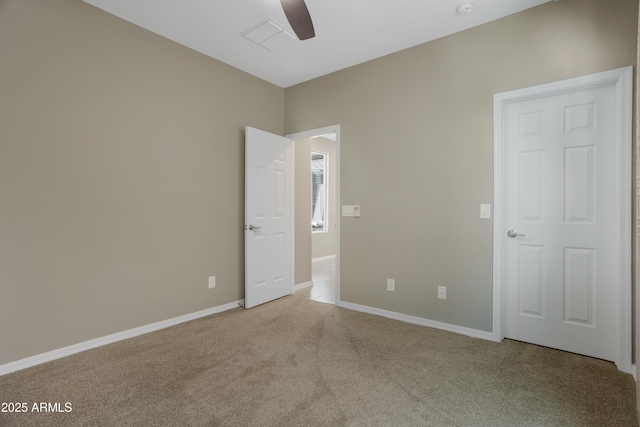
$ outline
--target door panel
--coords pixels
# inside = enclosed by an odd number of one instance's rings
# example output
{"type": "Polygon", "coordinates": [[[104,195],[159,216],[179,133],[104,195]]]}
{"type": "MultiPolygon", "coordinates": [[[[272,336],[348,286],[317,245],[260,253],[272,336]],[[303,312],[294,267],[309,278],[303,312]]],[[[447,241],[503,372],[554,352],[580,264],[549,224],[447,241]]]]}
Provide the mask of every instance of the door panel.
{"type": "Polygon", "coordinates": [[[565,223],[594,223],[595,204],[594,183],[595,175],[594,166],[595,168],[594,160],[595,148],[593,145],[584,147],[571,147],[565,149],[565,223]]]}
{"type": "Polygon", "coordinates": [[[536,316],[540,318],[544,318],[544,286],[543,273],[544,247],[532,245],[520,245],[518,260],[519,261],[518,270],[519,275],[518,280],[518,313],[531,316],[536,316]]]}
{"type": "Polygon", "coordinates": [[[292,186],[292,140],[248,127],[245,131],[245,307],[249,308],[289,294],[292,290],[292,205],[293,201],[292,186]]]}
{"type": "Polygon", "coordinates": [[[506,224],[508,229],[516,230],[518,235],[507,240],[506,292],[507,296],[505,336],[511,338],[614,361],[615,311],[613,282],[616,272],[612,256],[615,250],[615,149],[616,131],[615,86],[605,86],[507,104],[505,112],[506,156],[507,163],[506,224]]]}
{"type": "Polygon", "coordinates": [[[565,291],[564,306],[565,321],[594,327],[595,283],[594,285],[595,271],[595,250],[591,249],[565,248],[565,281],[564,279],[565,291]]]}

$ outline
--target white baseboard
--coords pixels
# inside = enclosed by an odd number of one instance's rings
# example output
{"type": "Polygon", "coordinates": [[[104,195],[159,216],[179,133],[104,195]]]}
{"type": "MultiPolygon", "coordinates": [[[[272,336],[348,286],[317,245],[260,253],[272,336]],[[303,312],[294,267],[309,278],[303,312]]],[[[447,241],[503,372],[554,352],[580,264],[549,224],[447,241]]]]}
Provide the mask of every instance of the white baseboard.
{"type": "Polygon", "coordinates": [[[450,324],[435,321],[418,317],[371,307],[342,301],[340,301],[335,304],[342,308],[380,316],[409,323],[420,325],[443,330],[477,338],[493,341],[493,333],[450,324]]]}
{"type": "Polygon", "coordinates": [[[9,363],[0,365],[0,376],[45,363],[84,351],[141,335],[170,327],[182,323],[243,306],[244,300],[234,302],[173,318],[161,321],[87,341],[51,351],[9,363]]]}
{"type": "Polygon", "coordinates": [[[311,281],[310,281],[294,285],[294,292],[295,292],[302,289],[313,286],[313,282],[311,281]]]}
{"type": "Polygon", "coordinates": [[[332,255],[324,256],[322,257],[312,258],[312,262],[317,262],[331,259],[335,259],[336,257],[336,255],[334,254],[332,255]]]}

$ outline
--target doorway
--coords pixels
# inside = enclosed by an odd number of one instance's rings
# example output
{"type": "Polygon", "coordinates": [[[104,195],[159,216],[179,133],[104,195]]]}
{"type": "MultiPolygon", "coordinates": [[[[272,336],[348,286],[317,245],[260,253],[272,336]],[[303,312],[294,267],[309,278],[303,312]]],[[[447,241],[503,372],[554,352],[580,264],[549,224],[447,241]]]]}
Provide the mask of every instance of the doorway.
{"type": "Polygon", "coordinates": [[[295,161],[295,260],[295,292],[308,293],[309,298],[317,301],[339,305],[340,296],[340,218],[339,214],[340,198],[340,126],[336,125],[288,135],[286,136],[294,141],[295,161]]]}

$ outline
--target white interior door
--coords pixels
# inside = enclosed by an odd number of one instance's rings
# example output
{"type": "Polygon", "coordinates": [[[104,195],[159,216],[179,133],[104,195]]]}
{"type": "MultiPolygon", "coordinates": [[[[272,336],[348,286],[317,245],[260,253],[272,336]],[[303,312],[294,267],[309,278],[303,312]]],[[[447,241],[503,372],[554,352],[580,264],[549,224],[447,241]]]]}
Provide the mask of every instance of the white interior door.
{"type": "Polygon", "coordinates": [[[292,244],[293,230],[292,143],[290,139],[246,126],[245,131],[245,307],[250,308],[292,293],[292,244]]]}
{"type": "Polygon", "coordinates": [[[506,310],[505,337],[613,361],[616,357],[616,304],[618,273],[616,262],[618,224],[616,194],[620,194],[616,161],[618,135],[615,84],[513,102],[506,105],[504,113],[506,199],[503,235],[505,248],[506,310]]]}

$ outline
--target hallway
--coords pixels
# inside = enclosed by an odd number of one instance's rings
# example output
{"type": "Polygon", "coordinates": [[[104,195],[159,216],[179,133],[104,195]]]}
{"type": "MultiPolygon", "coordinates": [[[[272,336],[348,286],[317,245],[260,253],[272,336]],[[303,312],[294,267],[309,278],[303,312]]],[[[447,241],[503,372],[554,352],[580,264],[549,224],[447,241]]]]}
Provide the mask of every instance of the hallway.
{"type": "Polygon", "coordinates": [[[312,278],[313,286],[303,290],[309,293],[309,298],[316,301],[335,304],[335,265],[336,259],[334,258],[320,260],[312,262],[312,278]]]}

